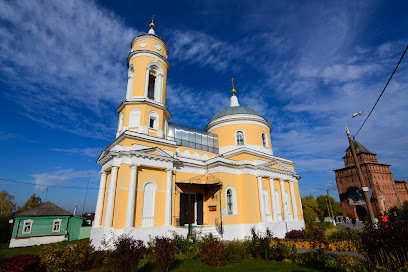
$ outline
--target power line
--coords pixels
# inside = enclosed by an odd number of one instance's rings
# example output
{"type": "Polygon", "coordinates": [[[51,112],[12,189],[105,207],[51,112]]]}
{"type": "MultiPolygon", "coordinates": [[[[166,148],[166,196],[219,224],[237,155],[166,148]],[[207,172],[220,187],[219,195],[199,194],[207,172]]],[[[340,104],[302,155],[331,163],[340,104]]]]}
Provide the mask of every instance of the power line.
{"type": "Polygon", "coordinates": [[[357,132],[354,136],[353,138],[355,138],[366,122],[367,120],[370,116],[376,106],[383,94],[392,78],[396,71],[399,65],[404,57],[405,53],[407,52],[408,46],[408,44],[398,63],[389,79],[383,90],[377,100],[370,112],[361,126],[357,132]]]}
{"type": "MultiPolygon", "coordinates": [[[[75,189],[85,189],[83,190],[90,189],[99,189],[99,187],[91,187],[85,188],[87,187],[68,186],[52,185],[37,184],[35,183],[30,182],[20,181],[5,179],[0,178],[0,181],[3,181],[15,183],[28,185],[43,186],[48,188],[49,187],[58,188],[75,189]]],[[[104,189],[106,189],[105,187],[104,189]]]]}

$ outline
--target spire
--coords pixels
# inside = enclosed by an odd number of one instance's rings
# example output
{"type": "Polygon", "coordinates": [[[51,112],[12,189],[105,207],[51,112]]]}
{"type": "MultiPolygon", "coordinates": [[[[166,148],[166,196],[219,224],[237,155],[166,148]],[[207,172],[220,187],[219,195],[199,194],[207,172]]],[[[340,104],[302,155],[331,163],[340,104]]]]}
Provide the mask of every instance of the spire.
{"type": "Polygon", "coordinates": [[[236,90],[234,86],[234,78],[232,78],[232,91],[231,89],[232,95],[230,100],[231,104],[230,102],[230,107],[233,107],[240,106],[238,100],[239,99],[235,96],[236,90]]]}
{"type": "Polygon", "coordinates": [[[150,30],[147,32],[150,34],[155,34],[154,27],[155,29],[154,18],[154,14],[152,17],[152,22],[148,25],[150,26],[150,30]]]}

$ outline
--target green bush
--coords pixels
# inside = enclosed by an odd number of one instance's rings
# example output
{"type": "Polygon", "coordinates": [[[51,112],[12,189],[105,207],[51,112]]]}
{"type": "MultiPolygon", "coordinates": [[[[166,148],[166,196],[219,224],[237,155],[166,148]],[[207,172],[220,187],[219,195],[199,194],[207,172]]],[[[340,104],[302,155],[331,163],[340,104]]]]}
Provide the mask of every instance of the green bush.
{"type": "Polygon", "coordinates": [[[120,235],[118,239],[114,241],[114,250],[108,250],[106,254],[105,267],[107,271],[119,272],[136,271],[139,263],[142,259],[146,251],[143,241],[139,240],[135,240],[134,238],[124,235],[120,235]]]}
{"type": "Polygon", "coordinates": [[[178,250],[178,253],[185,256],[186,258],[191,259],[196,259],[200,257],[201,251],[202,242],[200,237],[200,233],[193,233],[188,237],[186,238],[181,235],[176,233],[177,232],[173,232],[173,240],[175,243],[178,250]]]}
{"type": "Polygon", "coordinates": [[[58,272],[71,271],[69,270],[70,264],[70,260],[73,256],[72,251],[69,247],[63,248],[54,248],[50,246],[46,246],[41,249],[40,254],[42,264],[46,266],[47,270],[47,271],[58,272]]]}
{"type": "Polygon", "coordinates": [[[247,258],[247,253],[245,243],[238,241],[231,241],[226,244],[226,257],[227,261],[234,263],[239,263],[243,260],[247,258]]]}
{"type": "Polygon", "coordinates": [[[226,255],[225,245],[224,244],[219,242],[220,241],[211,241],[202,246],[201,258],[204,263],[214,266],[223,266],[225,265],[226,255]]]}
{"type": "Polygon", "coordinates": [[[359,258],[351,256],[343,255],[326,254],[322,254],[317,252],[310,252],[302,254],[296,254],[291,257],[292,261],[296,263],[311,265],[315,265],[324,267],[330,270],[341,271],[367,271],[364,261],[359,258]]]}

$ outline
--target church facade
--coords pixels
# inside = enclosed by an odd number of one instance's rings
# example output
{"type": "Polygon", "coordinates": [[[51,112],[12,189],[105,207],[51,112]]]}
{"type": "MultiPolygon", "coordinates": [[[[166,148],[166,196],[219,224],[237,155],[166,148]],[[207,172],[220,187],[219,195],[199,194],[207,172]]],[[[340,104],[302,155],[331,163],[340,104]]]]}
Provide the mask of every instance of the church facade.
{"type": "Polygon", "coordinates": [[[116,236],[126,234],[145,241],[154,236],[171,236],[171,230],[186,236],[189,229],[199,229],[203,234],[211,233],[226,240],[241,239],[249,235],[252,227],[264,232],[268,228],[278,237],[284,237],[287,231],[304,228],[302,208],[298,182],[300,177],[294,170],[294,163],[290,160],[274,156],[270,134],[272,129],[272,125],[255,111],[247,107],[240,106],[233,86],[230,105],[216,114],[203,131],[169,122],[171,115],[166,106],[166,91],[167,75],[171,65],[168,60],[169,50],[165,41],[155,34],[153,21],[149,33],[136,36],[131,43],[131,52],[127,57],[128,73],[128,85],[125,99],[118,108],[119,119],[116,138],[100,155],[96,162],[102,166],[94,223],[91,233],[92,244],[99,246],[102,239],[112,234],[116,236]]]}

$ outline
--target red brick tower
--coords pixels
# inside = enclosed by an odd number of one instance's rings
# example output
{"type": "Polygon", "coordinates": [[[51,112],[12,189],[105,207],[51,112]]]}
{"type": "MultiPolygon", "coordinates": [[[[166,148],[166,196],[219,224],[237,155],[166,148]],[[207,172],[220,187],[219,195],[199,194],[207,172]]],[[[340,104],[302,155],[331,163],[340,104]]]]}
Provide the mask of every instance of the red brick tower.
{"type": "MultiPolygon", "coordinates": [[[[405,198],[407,191],[405,186],[405,195],[401,186],[397,187],[390,169],[390,165],[382,164],[378,162],[377,155],[371,152],[361,144],[355,140],[353,143],[355,147],[361,170],[367,187],[374,190],[371,199],[374,215],[378,216],[379,211],[384,210],[388,210],[394,206],[401,206],[403,202],[400,198],[399,194],[405,198]]],[[[359,180],[357,169],[349,146],[343,159],[345,164],[345,168],[335,170],[336,180],[338,190],[343,211],[343,215],[352,218],[363,218],[368,214],[368,210],[364,200],[362,204],[363,197],[359,197],[360,201],[355,197],[361,195],[362,186],[359,180]],[[355,201],[354,205],[349,205],[353,203],[353,197],[355,201]]]]}

